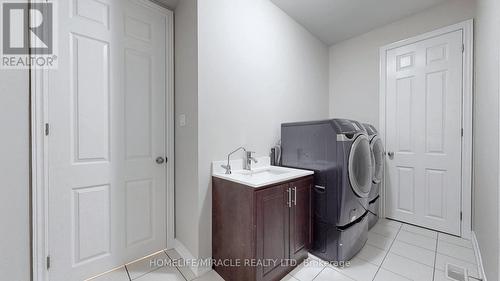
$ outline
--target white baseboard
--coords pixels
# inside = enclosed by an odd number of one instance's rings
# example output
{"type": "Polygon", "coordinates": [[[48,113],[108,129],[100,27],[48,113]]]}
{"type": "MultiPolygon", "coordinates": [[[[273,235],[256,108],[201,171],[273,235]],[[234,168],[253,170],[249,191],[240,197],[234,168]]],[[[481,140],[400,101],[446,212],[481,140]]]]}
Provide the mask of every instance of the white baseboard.
{"type": "Polygon", "coordinates": [[[483,281],[487,281],[487,280],[484,269],[482,259],[482,257],[476,235],[474,231],[472,231],[472,238],[471,240],[475,254],[477,266],[478,266],[478,272],[480,276],[479,276],[483,281]]]}
{"type": "MultiPolygon", "coordinates": [[[[176,239],[175,240],[175,249],[181,256],[184,260],[197,261],[199,261],[199,259],[194,257],[194,256],[187,248],[183,243],[176,239]]],[[[211,267],[203,266],[196,266],[196,264],[195,263],[191,263],[190,269],[194,274],[197,278],[212,270],[212,268],[211,267]]]]}

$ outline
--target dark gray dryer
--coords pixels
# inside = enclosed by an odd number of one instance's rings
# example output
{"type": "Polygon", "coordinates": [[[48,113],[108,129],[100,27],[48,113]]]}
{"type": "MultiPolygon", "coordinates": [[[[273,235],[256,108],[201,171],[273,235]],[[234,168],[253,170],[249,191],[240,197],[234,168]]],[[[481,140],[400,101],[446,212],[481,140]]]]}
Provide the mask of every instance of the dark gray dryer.
{"type": "Polygon", "coordinates": [[[369,212],[368,216],[369,220],[369,230],[377,223],[379,217],[380,199],[380,190],[381,182],[383,177],[384,157],[384,149],[382,141],[378,135],[378,133],[374,126],[369,124],[363,124],[367,132],[369,137],[372,154],[372,161],[374,169],[373,168],[372,188],[369,195],[369,212]]]}
{"type": "Polygon", "coordinates": [[[315,171],[315,186],[313,190],[314,213],[313,218],[313,248],[312,253],[325,260],[332,261],[343,261],[351,259],[364,245],[367,239],[368,223],[367,210],[369,203],[368,197],[371,189],[372,178],[371,155],[368,136],[362,124],[355,121],[340,119],[310,122],[282,124],[282,166],[311,170],[315,171]]]}

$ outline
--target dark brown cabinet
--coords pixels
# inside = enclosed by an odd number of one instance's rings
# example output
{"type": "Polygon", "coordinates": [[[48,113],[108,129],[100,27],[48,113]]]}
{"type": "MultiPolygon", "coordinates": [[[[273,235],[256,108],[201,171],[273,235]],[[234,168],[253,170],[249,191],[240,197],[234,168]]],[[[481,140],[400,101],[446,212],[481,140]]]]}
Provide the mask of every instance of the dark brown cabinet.
{"type": "Polygon", "coordinates": [[[290,219],[290,254],[292,259],[299,259],[307,255],[308,251],[312,245],[312,210],[311,205],[312,179],[310,180],[304,180],[291,183],[290,185],[293,196],[290,219]]]}
{"type": "Polygon", "coordinates": [[[255,280],[264,281],[279,280],[306,258],[311,245],[312,233],[312,221],[311,190],[313,182],[312,176],[260,188],[254,188],[213,177],[213,224],[212,228],[213,236],[213,249],[214,269],[226,280],[255,280]]]}
{"type": "Polygon", "coordinates": [[[290,236],[289,226],[290,224],[289,219],[290,213],[288,200],[290,192],[288,184],[262,189],[256,193],[256,248],[257,246],[256,256],[257,260],[268,261],[267,263],[257,266],[257,280],[278,280],[288,272],[288,266],[283,266],[283,262],[286,262],[290,257],[289,246],[290,236]]]}

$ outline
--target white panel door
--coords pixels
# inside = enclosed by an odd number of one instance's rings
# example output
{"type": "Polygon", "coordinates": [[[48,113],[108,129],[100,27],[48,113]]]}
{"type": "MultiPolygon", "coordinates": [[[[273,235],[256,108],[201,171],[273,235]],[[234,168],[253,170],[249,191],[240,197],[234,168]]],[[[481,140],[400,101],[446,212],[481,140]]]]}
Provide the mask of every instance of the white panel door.
{"type": "Polygon", "coordinates": [[[386,217],[460,236],[461,188],[461,160],[462,88],[462,31],[456,31],[439,36],[434,37],[387,51],[386,64],[387,68],[386,123],[386,144],[387,150],[386,167],[386,217]]]}
{"type": "Polygon", "coordinates": [[[166,21],[171,15],[157,12],[138,1],[124,0],[58,0],[59,68],[48,72],[48,111],[51,132],[48,137],[49,241],[49,251],[51,258],[50,281],[83,280],[159,250],[166,248],[166,163],[156,163],[156,157],[166,158],[165,122],[166,98],[166,44],[171,44],[166,37],[166,21]]]}
{"type": "Polygon", "coordinates": [[[158,164],[155,158],[160,157],[164,160],[166,149],[165,133],[166,83],[166,17],[150,9],[146,9],[132,1],[123,1],[125,5],[122,46],[123,72],[120,76],[124,78],[121,82],[123,97],[123,121],[116,122],[124,125],[123,152],[119,154],[124,165],[123,183],[119,184],[125,191],[125,208],[124,225],[126,256],[126,260],[130,261],[138,257],[166,248],[166,175],[165,164],[158,164]]]}

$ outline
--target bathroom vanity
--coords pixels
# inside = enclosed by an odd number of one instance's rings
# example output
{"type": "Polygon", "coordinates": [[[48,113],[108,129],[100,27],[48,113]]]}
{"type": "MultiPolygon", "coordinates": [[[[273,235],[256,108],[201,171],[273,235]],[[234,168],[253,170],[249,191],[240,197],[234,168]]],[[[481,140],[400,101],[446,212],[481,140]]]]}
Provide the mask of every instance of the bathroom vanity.
{"type": "Polygon", "coordinates": [[[250,281],[259,280],[280,280],[307,257],[311,245],[312,235],[312,203],[311,191],[313,183],[313,172],[279,167],[260,167],[252,171],[236,170],[230,175],[218,170],[214,161],[212,200],[213,217],[212,226],[212,240],[214,267],[218,274],[226,280],[250,281]]]}

